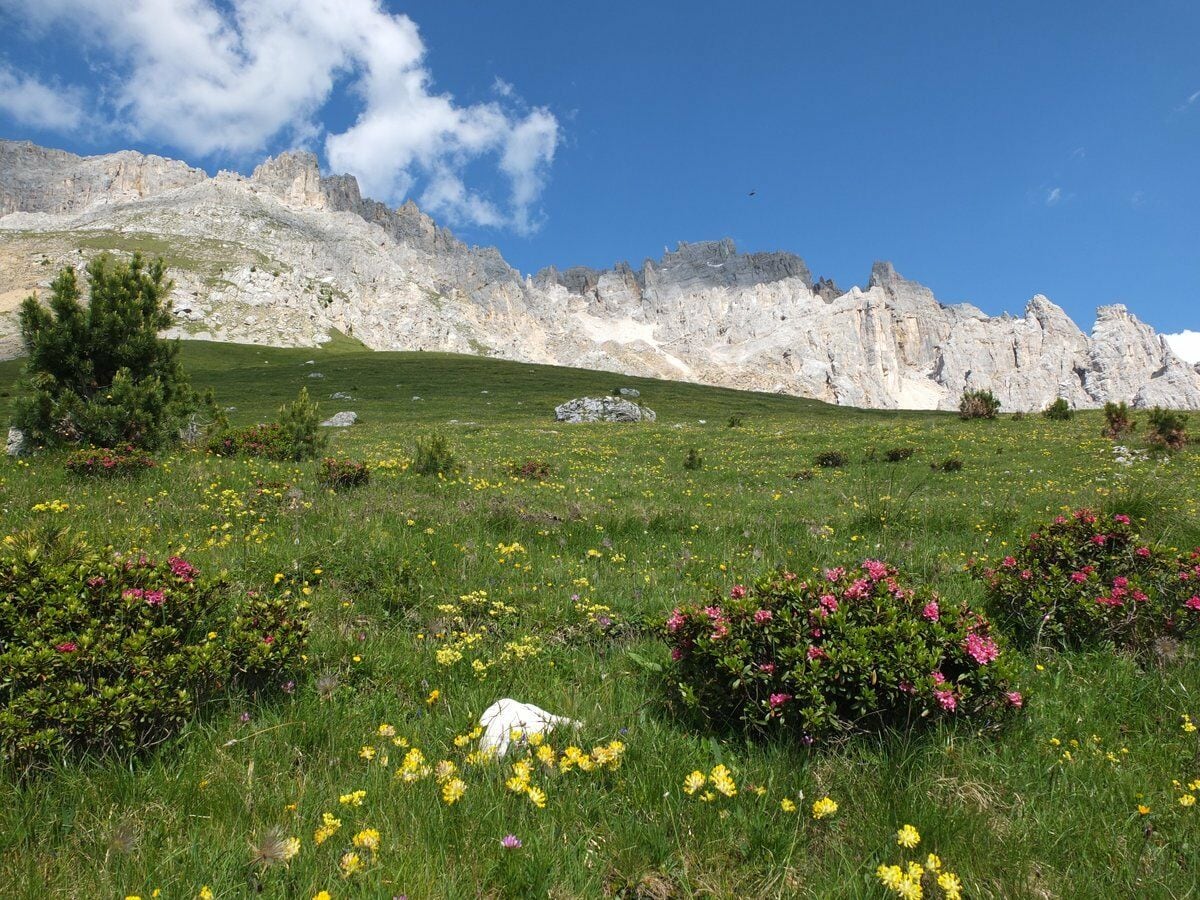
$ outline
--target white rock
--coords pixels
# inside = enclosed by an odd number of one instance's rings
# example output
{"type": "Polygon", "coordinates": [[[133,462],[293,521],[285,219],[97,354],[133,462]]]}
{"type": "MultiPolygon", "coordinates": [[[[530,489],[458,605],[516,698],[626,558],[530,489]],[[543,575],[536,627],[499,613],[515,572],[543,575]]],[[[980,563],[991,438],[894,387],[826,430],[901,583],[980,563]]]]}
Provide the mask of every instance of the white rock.
{"type": "Polygon", "coordinates": [[[7,456],[12,457],[19,457],[27,454],[29,449],[26,436],[23,430],[15,427],[10,427],[7,432],[6,451],[7,456]]]}
{"type": "Polygon", "coordinates": [[[534,734],[548,734],[557,726],[579,727],[580,723],[565,717],[557,716],[531,704],[527,704],[508,698],[504,698],[495,702],[484,711],[478,723],[485,730],[479,742],[479,749],[483,752],[502,756],[508,751],[514,730],[520,731],[525,737],[534,734]]]}
{"type": "Polygon", "coordinates": [[[341,411],[321,423],[321,427],[348,427],[356,424],[358,418],[356,413],[351,411],[341,411]]]}
{"type": "Polygon", "coordinates": [[[556,420],[573,424],[602,421],[611,422],[653,422],[657,419],[655,412],[647,407],[643,407],[624,399],[610,396],[601,398],[577,398],[555,407],[556,420]]]}

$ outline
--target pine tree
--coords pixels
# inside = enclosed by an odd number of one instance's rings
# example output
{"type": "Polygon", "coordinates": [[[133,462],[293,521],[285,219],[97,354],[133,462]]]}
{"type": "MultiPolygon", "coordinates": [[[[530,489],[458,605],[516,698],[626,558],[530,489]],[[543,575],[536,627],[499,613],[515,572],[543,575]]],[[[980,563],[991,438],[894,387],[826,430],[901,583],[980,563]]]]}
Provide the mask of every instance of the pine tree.
{"type": "Polygon", "coordinates": [[[48,307],[40,305],[35,295],[24,300],[20,312],[21,337],[28,356],[24,381],[26,392],[15,404],[15,422],[37,444],[88,443],[101,447],[128,443],[151,450],[176,441],[178,424],[198,403],[180,363],[178,342],[159,338],[159,332],[172,322],[166,299],[172,287],[161,259],[148,264],[136,252],[128,262],[117,261],[105,253],[87,265],[89,304],[83,306],[74,269],[65,267],[52,282],[48,307]]]}

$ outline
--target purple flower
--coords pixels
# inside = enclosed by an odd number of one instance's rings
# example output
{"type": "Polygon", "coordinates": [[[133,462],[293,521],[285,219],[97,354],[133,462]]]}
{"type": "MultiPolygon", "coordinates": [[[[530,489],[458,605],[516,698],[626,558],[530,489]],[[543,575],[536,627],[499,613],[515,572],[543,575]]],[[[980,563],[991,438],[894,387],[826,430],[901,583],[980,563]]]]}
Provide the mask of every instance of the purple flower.
{"type": "Polygon", "coordinates": [[[500,842],[502,847],[507,850],[512,850],[521,849],[522,845],[522,841],[514,834],[508,834],[500,842]]]}

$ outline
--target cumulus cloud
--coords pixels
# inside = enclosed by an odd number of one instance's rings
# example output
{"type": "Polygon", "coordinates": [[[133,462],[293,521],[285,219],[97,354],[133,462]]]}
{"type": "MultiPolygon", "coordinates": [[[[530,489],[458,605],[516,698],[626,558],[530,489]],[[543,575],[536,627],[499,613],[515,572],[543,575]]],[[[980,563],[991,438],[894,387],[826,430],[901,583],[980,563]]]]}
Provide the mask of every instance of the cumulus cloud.
{"type": "Polygon", "coordinates": [[[41,129],[61,131],[78,127],[85,120],[85,114],[82,95],[79,91],[56,89],[32,77],[21,74],[0,63],[0,109],[20,123],[41,129]]]}
{"type": "Polygon", "coordinates": [[[1200,363],[1200,332],[1188,330],[1173,334],[1165,334],[1164,337],[1175,354],[1187,362],[1193,364],[1200,363]]]}
{"type": "Polygon", "coordinates": [[[559,138],[558,120],[546,108],[527,109],[507,82],[496,79],[496,101],[460,106],[451,95],[436,92],[425,61],[426,49],[416,25],[408,16],[388,13],[377,0],[47,0],[13,0],[31,26],[74,25],[80,36],[110,55],[115,74],[101,92],[133,137],[157,140],[192,154],[241,158],[279,143],[316,144],[324,133],[324,147],[331,169],[356,174],[366,194],[397,203],[417,190],[424,206],[454,223],[532,230],[539,220],[536,209],[559,138]],[[318,115],[337,87],[345,86],[361,105],[355,122],[346,131],[325,134],[318,115]],[[469,164],[489,157],[508,183],[508,196],[498,201],[467,185],[464,175],[469,164]]]}

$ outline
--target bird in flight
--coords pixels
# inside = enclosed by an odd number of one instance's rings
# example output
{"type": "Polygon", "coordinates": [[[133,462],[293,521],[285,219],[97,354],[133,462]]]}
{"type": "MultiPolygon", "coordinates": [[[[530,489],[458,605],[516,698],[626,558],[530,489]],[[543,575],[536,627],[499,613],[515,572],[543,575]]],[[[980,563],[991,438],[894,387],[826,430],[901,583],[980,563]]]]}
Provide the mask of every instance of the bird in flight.
{"type": "Polygon", "coordinates": [[[752,197],[756,196],[757,192],[756,190],[751,190],[748,195],[748,196],[752,197]]]}

